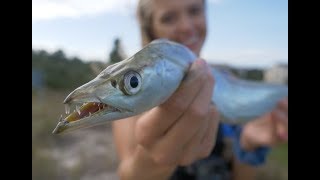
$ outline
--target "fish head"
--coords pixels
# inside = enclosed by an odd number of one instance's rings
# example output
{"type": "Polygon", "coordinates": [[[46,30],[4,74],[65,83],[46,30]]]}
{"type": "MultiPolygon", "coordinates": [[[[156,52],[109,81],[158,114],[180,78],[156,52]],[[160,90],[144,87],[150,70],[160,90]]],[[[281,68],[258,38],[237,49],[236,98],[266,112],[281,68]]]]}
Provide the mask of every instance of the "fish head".
{"type": "Polygon", "coordinates": [[[152,43],[141,50],[131,57],[109,66],[93,79],[87,83],[77,88],[73,91],[65,98],[64,103],[67,108],[66,113],[69,115],[65,118],[61,118],[53,132],[55,134],[71,131],[77,129],[89,127],[112,121],[121,119],[139,114],[159,105],[168,99],[178,87],[194,57],[190,56],[189,52],[181,46],[176,44],[170,44],[152,43]],[[177,53],[184,53],[188,60],[184,61],[177,53]],[[69,107],[76,106],[75,110],[69,114],[69,107]]]}

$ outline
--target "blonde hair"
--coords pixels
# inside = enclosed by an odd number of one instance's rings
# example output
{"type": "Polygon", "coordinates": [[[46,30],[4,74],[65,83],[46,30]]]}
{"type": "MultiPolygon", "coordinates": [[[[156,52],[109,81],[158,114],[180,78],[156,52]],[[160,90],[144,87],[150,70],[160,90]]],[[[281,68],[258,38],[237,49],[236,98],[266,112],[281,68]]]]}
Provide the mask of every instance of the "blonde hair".
{"type": "MultiPolygon", "coordinates": [[[[139,24],[140,31],[142,40],[142,45],[144,46],[154,40],[155,38],[153,34],[152,27],[152,15],[153,7],[151,3],[155,0],[140,0],[138,1],[137,12],[136,11],[139,24]]],[[[205,0],[203,0],[203,3],[205,7],[205,0]]]]}
{"type": "Polygon", "coordinates": [[[153,0],[139,0],[137,10],[137,16],[139,24],[140,31],[142,40],[142,45],[144,46],[150,42],[154,39],[151,28],[152,26],[152,6],[151,4],[153,0]]]}

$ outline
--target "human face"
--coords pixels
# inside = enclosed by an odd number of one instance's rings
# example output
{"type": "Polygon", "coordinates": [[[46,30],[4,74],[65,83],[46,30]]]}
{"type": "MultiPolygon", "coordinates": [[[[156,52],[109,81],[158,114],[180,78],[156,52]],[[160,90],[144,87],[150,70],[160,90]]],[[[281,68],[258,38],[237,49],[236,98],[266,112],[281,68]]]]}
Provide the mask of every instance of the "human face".
{"type": "Polygon", "coordinates": [[[152,27],[151,27],[154,38],[164,38],[184,44],[199,56],[200,52],[205,40],[206,36],[206,22],[204,4],[203,0],[154,0],[152,15],[152,27]]]}

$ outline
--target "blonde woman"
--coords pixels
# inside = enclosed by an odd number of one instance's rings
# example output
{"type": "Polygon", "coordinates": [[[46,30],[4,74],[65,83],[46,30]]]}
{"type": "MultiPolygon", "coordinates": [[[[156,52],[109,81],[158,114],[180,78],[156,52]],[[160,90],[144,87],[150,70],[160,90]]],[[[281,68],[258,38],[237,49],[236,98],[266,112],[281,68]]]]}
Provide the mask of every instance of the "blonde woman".
{"type": "MultiPolygon", "coordinates": [[[[219,123],[219,115],[215,108],[210,102],[214,85],[214,79],[208,70],[205,60],[198,58],[190,68],[186,80],[170,99],[162,105],[151,110],[141,115],[113,122],[114,139],[120,162],[118,173],[121,179],[198,179],[202,178],[229,179],[253,179],[252,167],[263,163],[270,147],[287,140],[288,117],[287,112],[288,108],[287,99],[284,99],[274,111],[242,127],[232,127],[219,123]],[[224,150],[223,139],[229,135],[234,139],[233,148],[235,155],[235,160],[232,164],[221,156],[224,150]],[[218,168],[226,170],[221,172],[218,168]]],[[[201,50],[205,42],[207,31],[207,25],[205,11],[205,0],[139,0],[137,14],[139,20],[143,46],[157,38],[166,38],[183,44],[190,48],[194,53],[201,57],[201,50]]]]}

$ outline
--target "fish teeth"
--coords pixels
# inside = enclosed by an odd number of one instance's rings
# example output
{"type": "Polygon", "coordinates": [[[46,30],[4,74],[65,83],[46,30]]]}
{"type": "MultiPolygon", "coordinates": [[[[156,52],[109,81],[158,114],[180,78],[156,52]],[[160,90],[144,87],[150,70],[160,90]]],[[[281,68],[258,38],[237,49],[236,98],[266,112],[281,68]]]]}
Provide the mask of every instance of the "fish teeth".
{"type": "Polygon", "coordinates": [[[76,110],[80,116],[80,108],[77,104],[76,106],[76,110]]]}
{"type": "Polygon", "coordinates": [[[65,113],[68,114],[70,113],[70,105],[69,104],[65,104],[65,113]]]}

